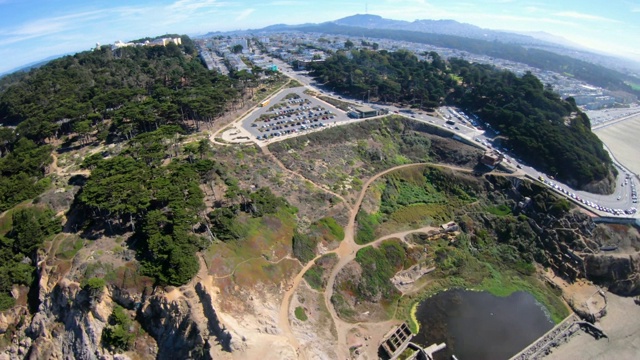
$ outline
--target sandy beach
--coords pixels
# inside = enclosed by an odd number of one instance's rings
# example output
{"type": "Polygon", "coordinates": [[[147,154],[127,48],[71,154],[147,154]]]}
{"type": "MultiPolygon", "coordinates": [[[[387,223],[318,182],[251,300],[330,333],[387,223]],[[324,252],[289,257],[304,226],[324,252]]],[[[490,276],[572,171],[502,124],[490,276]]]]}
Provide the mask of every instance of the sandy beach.
{"type": "Polygon", "coordinates": [[[608,303],[607,307],[608,313],[596,324],[610,337],[598,340],[583,331],[579,331],[569,342],[555,349],[546,359],[568,360],[573,359],[579,360],[602,359],[637,359],[640,346],[640,321],[640,306],[635,304],[632,297],[621,297],[607,292],[608,303]]]}
{"type": "Polygon", "coordinates": [[[639,158],[640,152],[640,115],[637,115],[632,118],[609,125],[593,131],[607,146],[612,152],[617,160],[636,174],[640,174],[640,162],[639,158]]]}

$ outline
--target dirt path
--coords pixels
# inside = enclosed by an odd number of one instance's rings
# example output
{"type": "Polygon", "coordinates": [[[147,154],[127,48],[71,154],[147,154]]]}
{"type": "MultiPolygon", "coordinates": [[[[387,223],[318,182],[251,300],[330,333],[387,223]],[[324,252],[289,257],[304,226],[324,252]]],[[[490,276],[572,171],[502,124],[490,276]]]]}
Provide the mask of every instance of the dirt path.
{"type": "MultiPolygon", "coordinates": [[[[336,312],[331,302],[336,276],[349,262],[353,261],[358,250],[364,247],[376,245],[385,240],[398,237],[402,238],[412,233],[423,233],[435,229],[434,227],[425,227],[413,230],[404,231],[384,236],[368,244],[360,245],[355,243],[355,222],[358,211],[369,187],[376,179],[390,173],[401,169],[429,165],[425,163],[416,163],[397,166],[383,171],[370,178],[365,182],[354,206],[350,208],[349,222],[345,228],[345,237],[338,248],[326,253],[335,253],[338,258],[338,262],[331,271],[324,293],[325,304],[336,327],[338,344],[336,351],[339,359],[349,358],[349,350],[347,342],[349,331],[364,324],[376,324],[380,327],[382,323],[349,323],[341,319],[336,312]]],[[[310,268],[321,255],[319,255],[304,266],[294,279],[292,285],[285,294],[280,309],[279,323],[285,336],[290,339],[290,343],[296,350],[300,347],[292,331],[289,320],[289,313],[291,298],[303,278],[304,273],[310,268]]],[[[459,168],[452,166],[443,166],[448,168],[470,172],[472,170],[459,168]]],[[[308,358],[307,354],[302,351],[298,354],[302,358],[308,358]]]]}
{"type": "Polygon", "coordinates": [[[88,176],[92,173],[91,172],[90,170],[81,170],[77,171],[69,172],[65,169],[59,167],[58,164],[58,157],[55,151],[52,151],[51,154],[53,161],[49,168],[50,173],[55,173],[60,176],[70,176],[81,175],[88,176]]]}
{"type": "Polygon", "coordinates": [[[298,177],[312,184],[319,189],[340,199],[351,212],[353,209],[348,201],[342,196],[330,190],[323,186],[308,179],[299,173],[295,171],[289,169],[265,146],[260,148],[264,154],[270,157],[281,169],[290,174],[296,177],[298,177]]]}

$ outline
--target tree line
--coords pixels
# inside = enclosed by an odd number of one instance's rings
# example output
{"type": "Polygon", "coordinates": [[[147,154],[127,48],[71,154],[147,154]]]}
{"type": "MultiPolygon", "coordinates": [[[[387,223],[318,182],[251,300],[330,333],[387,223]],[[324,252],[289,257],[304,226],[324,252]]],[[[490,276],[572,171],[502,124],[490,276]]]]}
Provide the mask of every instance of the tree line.
{"type": "Polygon", "coordinates": [[[300,27],[299,31],[321,32],[327,34],[337,34],[358,37],[379,38],[434,45],[440,47],[463,50],[471,53],[503,59],[521,63],[534,67],[567,75],[594,85],[613,90],[620,90],[640,95],[640,93],[625,82],[631,79],[626,75],[599,65],[548,51],[514,44],[474,39],[451,35],[427,33],[414,31],[383,29],[371,29],[339,25],[332,23],[324,23],[324,24],[300,27]]]}
{"type": "Polygon", "coordinates": [[[569,185],[581,188],[588,184],[606,179],[614,171],[611,160],[597,137],[592,133],[587,115],[581,112],[571,98],[564,100],[547,88],[530,72],[520,77],[508,71],[501,71],[492,66],[473,63],[460,59],[443,60],[434,52],[417,56],[403,50],[395,52],[364,50],[339,51],[322,63],[313,63],[312,74],[318,81],[341,92],[357,98],[369,96],[372,101],[390,102],[427,109],[446,104],[458,106],[489,124],[500,133],[500,139],[503,146],[511,149],[523,159],[546,173],[555,175],[569,185]]]}

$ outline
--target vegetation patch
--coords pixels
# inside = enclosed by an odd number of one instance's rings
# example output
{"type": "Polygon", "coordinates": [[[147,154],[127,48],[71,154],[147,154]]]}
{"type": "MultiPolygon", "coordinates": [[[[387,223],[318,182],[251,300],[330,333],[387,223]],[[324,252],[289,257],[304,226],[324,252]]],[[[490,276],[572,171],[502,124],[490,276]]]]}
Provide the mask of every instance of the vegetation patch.
{"type": "Polygon", "coordinates": [[[15,301],[11,294],[12,285],[17,284],[31,286],[33,282],[35,267],[30,264],[35,264],[37,252],[41,247],[45,240],[58,233],[62,230],[60,219],[56,217],[53,211],[47,207],[32,206],[16,209],[11,213],[11,228],[4,236],[0,236],[0,312],[14,306],[15,301]],[[27,263],[23,261],[25,257],[31,260],[27,263]]]}
{"type": "Polygon", "coordinates": [[[418,166],[406,169],[402,169],[386,175],[375,191],[381,192],[379,213],[369,214],[361,209],[357,217],[358,224],[356,240],[360,245],[372,241],[378,236],[391,233],[400,229],[412,228],[430,225],[438,225],[452,220],[452,216],[455,211],[462,209],[475,200],[480,189],[478,180],[474,178],[461,176],[448,170],[427,166],[418,166]]]}
{"type": "Polygon", "coordinates": [[[303,233],[296,231],[293,238],[293,252],[294,256],[304,263],[309,261],[316,257],[318,243],[324,243],[326,246],[344,240],[344,229],[331,217],[325,217],[311,224],[307,232],[303,233]]]}
{"type": "Polygon", "coordinates": [[[337,257],[334,253],[329,253],[324,255],[315,261],[314,265],[308,269],[303,276],[305,280],[309,285],[312,288],[319,291],[323,291],[326,286],[327,279],[330,274],[331,270],[337,262],[337,257]]]}
{"type": "Polygon", "coordinates": [[[295,315],[298,320],[303,321],[307,321],[308,319],[308,317],[303,307],[298,306],[298,307],[295,308],[295,315]]]}
{"type": "Polygon", "coordinates": [[[59,242],[58,248],[55,255],[59,258],[65,260],[69,260],[73,258],[84,245],[84,240],[76,236],[67,236],[59,242]]]}
{"type": "Polygon", "coordinates": [[[103,331],[102,336],[102,340],[103,346],[117,352],[123,352],[129,350],[132,346],[136,336],[136,333],[131,329],[134,327],[132,319],[125,309],[118,305],[117,304],[114,308],[112,313],[108,320],[108,324],[103,331]]]}
{"type": "Polygon", "coordinates": [[[511,210],[507,205],[503,204],[497,206],[493,206],[486,208],[486,211],[497,216],[505,216],[511,214],[511,210]]]}

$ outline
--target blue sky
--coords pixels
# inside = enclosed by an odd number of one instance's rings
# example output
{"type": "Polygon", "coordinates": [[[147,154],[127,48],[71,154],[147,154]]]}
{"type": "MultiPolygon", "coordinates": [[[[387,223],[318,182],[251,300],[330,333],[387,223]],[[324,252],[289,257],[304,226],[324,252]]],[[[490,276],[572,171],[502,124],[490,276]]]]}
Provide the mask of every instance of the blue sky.
{"type": "Polygon", "coordinates": [[[594,49],[627,57],[640,61],[640,2],[623,0],[465,0],[461,1],[443,0],[384,0],[354,1],[318,0],[314,1],[296,0],[112,0],[0,0],[0,73],[54,55],[91,49],[97,42],[104,44],[167,33],[196,34],[210,31],[258,28],[277,23],[293,24],[328,21],[359,13],[365,13],[365,3],[369,13],[393,19],[409,20],[422,19],[452,19],[491,29],[523,31],[545,31],[594,49]]]}

